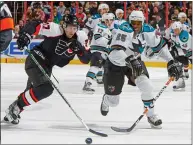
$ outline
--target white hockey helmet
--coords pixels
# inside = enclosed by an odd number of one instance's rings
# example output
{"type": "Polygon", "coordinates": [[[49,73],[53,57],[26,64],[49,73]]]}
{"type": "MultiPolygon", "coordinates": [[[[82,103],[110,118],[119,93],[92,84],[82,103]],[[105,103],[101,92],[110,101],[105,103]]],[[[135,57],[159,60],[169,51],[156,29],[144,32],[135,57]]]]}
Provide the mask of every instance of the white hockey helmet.
{"type": "Polygon", "coordinates": [[[182,25],[181,22],[177,21],[175,21],[172,25],[172,29],[177,29],[177,28],[181,30],[182,29],[182,25]]]}
{"type": "Polygon", "coordinates": [[[142,26],[143,25],[145,18],[142,11],[139,11],[133,10],[129,16],[129,23],[131,23],[131,21],[141,21],[142,22],[142,26]]]}
{"type": "Polygon", "coordinates": [[[178,19],[183,18],[181,17],[186,17],[187,19],[187,15],[183,12],[180,12],[178,15],[178,19]]]}
{"type": "Polygon", "coordinates": [[[121,9],[117,9],[115,13],[116,17],[119,17],[117,16],[119,13],[123,13],[125,12],[121,9]]]}
{"type": "Polygon", "coordinates": [[[98,10],[104,9],[108,9],[109,12],[109,6],[107,4],[103,3],[99,5],[98,10]]]}
{"type": "Polygon", "coordinates": [[[115,15],[112,13],[106,13],[102,15],[102,21],[109,20],[114,20],[115,19],[115,15]]]}

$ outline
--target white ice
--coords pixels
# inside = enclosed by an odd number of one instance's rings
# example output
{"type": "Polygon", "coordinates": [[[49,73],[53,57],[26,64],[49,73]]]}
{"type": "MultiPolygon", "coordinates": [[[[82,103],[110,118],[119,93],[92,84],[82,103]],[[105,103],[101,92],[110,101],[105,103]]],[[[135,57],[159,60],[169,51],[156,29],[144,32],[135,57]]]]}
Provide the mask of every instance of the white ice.
{"type": "MultiPolygon", "coordinates": [[[[161,130],[151,129],[145,116],[131,133],[121,133],[115,132],[110,128],[111,126],[126,127],[130,127],[142,113],[143,109],[143,105],[138,88],[129,86],[125,83],[120,99],[120,104],[114,108],[110,108],[109,114],[105,117],[100,114],[100,105],[104,91],[102,87],[96,87],[96,93],[93,95],[84,94],[81,90],[84,84],[86,74],[88,70],[89,66],[85,65],[69,65],[63,68],[54,68],[53,72],[59,81],[58,87],[77,113],[87,124],[91,128],[98,131],[109,134],[107,138],[96,136],[87,131],[56,91],[48,98],[43,100],[36,104],[29,107],[23,112],[21,114],[21,120],[19,125],[9,125],[1,124],[1,143],[4,144],[44,144],[85,144],[85,140],[88,136],[92,138],[94,144],[161,144],[165,143],[170,144],[191,144],[191,78],[186,81],[186,90],[181,92],[173,92],[171,83],[156,102],[156,112],[161,118],[163,122],[162,128],[161,130]]],[[[24,89],[26,85],[27,76],[24,70],[24,64],[1,64],[1,118],[5,115],[4,111],[17,97],[24,89]]],[[[155,88],[154,92],[155,96],[160,90],[168,79],[166,68],[148,68],[150,76],[155,88]]]]}

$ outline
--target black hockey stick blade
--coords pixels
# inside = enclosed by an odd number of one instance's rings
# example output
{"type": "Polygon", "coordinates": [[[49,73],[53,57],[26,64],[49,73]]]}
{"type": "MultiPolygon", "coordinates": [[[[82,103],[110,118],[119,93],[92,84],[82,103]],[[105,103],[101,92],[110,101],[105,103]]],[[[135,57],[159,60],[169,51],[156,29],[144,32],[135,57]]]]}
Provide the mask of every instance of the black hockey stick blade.
{"type": "Polygon", "coordinates": [[[112,125],[111,129],[117,132],[131,132],[133,129],[143,117],[146,112],[145,110],[144,114],[142,114],[130,128],[125,128],[113,127],[112,125]]]}
{"type": "Polygon", "coordinates": [[[102,137],[108,137],[108,135],[103,133],[98,132],[91,129],[89,129],[89,132],[94,133],[92,134],[98,135],[102,137]]]}
{"type": "Polygon", "coordinates": [[[125,128],[113,127],[112,125],[111,129],[117,132],[130,132],[131,131],[130,128],[125,128]]]}

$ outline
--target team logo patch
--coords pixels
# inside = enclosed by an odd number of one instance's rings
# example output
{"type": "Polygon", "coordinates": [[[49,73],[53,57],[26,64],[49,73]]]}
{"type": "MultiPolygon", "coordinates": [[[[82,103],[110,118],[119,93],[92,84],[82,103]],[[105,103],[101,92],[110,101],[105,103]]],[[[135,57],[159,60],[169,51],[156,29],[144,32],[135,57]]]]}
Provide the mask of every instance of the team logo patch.
{"type": "Polygon", "coordinates": [[[182,45],[183,47],[187,47],[187,43],[182,45]]]}
{"type": "Polygon", "coordinates": [[[115,90],[115,86],[108,86],[108,90],[111,92],[114,92],[115,90]]]}

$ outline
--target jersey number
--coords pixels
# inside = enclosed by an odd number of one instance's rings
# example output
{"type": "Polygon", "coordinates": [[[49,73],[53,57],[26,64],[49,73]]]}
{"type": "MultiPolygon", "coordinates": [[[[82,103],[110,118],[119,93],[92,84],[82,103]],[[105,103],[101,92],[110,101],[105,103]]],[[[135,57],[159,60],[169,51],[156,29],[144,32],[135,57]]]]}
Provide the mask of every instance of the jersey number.
{"type": "Polygon", "coordinates": [[[121,40],[123,42],[127,41],[126,40],[127,35],[121,34],[119,32],[116,38],[116,40],[119,40],[117,41],[121,40]]]}

